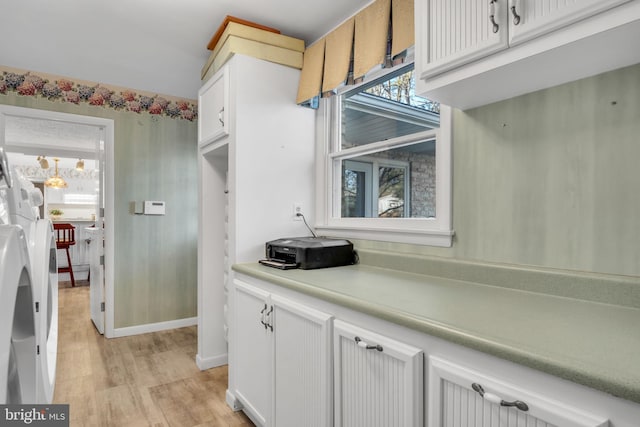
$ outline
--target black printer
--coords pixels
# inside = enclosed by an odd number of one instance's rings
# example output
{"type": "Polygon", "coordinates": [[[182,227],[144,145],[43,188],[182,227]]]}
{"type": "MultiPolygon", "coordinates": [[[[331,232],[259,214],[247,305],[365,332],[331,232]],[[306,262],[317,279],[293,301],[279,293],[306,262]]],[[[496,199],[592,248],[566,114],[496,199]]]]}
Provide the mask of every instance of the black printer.
{"type": "Polygon", "coordinates": [[[266,259],[258,261],[262,264],[272,267],[283,269],[299,268],[302,269],[313,269],[349,265],[355,263],[355,254],[353,249],[353,245],[349,240],[320,237],[297,237],[279,239],[267,242],[265,246],[266,252],[266,259]]]}

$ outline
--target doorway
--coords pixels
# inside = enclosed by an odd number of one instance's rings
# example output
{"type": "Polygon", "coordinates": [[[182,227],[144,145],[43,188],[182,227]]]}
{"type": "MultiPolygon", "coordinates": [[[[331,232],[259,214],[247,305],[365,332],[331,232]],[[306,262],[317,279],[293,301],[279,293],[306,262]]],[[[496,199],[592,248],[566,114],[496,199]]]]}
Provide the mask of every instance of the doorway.
{"type": "MultiPolygon", "coordinates": [[[[101,286],[92,286],[93,298],[97,303],[92,302],[91,317],[98,330],[107,337],[113,337],[114,313],[113,267],[114,253],[114,231],[113,227],[114,207],[114,120],[27,108],[0,105],[0,144],[9,156],[23,157],[27,158],[35,156],[45,157],[53,163],[54,159],[67,161],[79,166],[80,162],[94,162],[98,184],[92,200],[69,201],[63,199],[55,201],[78,215],[93,203],[95,215],[95,225],[103,227],[104,255],[101,259],[104,274],[102,280],[93,280],[101,286]]],[[[48,217],[49,212],[43,211],[44,217],[48,217]]],[[[80,193],[74,196],[83,197],[80,193]]]]}

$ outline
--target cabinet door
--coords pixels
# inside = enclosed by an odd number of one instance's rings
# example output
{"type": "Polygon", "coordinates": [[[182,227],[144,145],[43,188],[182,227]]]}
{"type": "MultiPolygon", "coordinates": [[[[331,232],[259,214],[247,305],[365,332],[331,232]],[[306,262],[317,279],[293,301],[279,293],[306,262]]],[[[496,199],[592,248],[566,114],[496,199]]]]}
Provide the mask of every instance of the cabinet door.
{"type": "Polygon", "coordinates": [[[421,426],[423,421],[423,352],[418,349],[336,319],[334,323],[334,389],[335,427],[392,427],[421,426]]]}
{"type": "Polygon", "coordinates": [[[533,426],[540,427],[604,427],[610,425],[606,418],[592,415],[582,409],[570,407],[560,402],[554,402],[521,386],[512,385],[462,366],[431,356],[429,360],[428,411],[428,427],[492,427],[496,426],[507,427],[533,426]],[[519,407],[503,405],[517,403],[519,407]]]}
{"type": "Polygon", "coordinates": [[[203,85],[199,91],[198,98],[198,141],[200,148],[229,134],[229,75],[228,66],[222,68],[203,85]]]}
{"type": "Polygon", "coordinates": [[[426,78],[457,67],[506,48],[508,40],[507,15],[508,9],[506,0],[416,0],[416,25],[417,69],[420,73],[420,78],[426,78]]]}
{"type": "Polygon", "coordinates": [[[234,280],[234,295],[233,306],[234,310],[233,337],[234,352],[233,369],[235,381],[235,396],[241,402],[247,415],[257,424],[263,426],[268,425],[272,403],[271,381],[272,363],[271,333],[265,325],[265,316],[267,312],[269,295],[264,291],[240,281],[234,280]]]}
{"type": "Polygon", "coordinates": [[[564,28],[568,25],[629,1],[630,0],[543,0],[509,0],[509,45],[514,45],[534,38],[554,30],[564,28]]]}
{"type": "Polygon", "coordinates": [[[331,354],[331,316],[311,308],[272,294],[273,316],[269,321],[273,324],[274,356],[274,390],[275,400],[273,426],[284,427],[327,427],[332,425],[331,398],[332,389],[331,354]]]}

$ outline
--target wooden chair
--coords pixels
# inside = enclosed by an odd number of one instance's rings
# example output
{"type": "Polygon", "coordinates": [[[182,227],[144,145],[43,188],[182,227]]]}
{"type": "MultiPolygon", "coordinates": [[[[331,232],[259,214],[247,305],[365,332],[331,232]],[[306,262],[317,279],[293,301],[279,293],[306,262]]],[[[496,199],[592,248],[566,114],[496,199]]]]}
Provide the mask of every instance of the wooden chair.
{"type": "Polygon", "coordinates": [[[71,259],[69,251],[69,247],[76,244],[75,237],[75,228],[72,224],[66,223],[55,223],[53,224],[56,235],[56,245],[57,249],[65,249],[68,262],[68,266],[58,268],[58,273],[69,273],[70,275],[71,283],[74,288],[75,282],[71,259]]]}

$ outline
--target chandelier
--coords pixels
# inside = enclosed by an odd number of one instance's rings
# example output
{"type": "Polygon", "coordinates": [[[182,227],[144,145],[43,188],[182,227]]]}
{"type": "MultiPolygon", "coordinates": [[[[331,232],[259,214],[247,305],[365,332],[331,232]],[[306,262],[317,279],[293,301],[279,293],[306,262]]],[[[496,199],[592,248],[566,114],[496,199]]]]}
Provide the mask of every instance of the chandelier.
{"type": "Polygon", "coordinates": [[[58,163],[59,159],[58,158],[54,158],[55,166],[55,175],[47,179],[44,183],[45,186],[57,189],[66,188],[68,185],[64,179],[59,176],[58,171],[58,163]]]}

